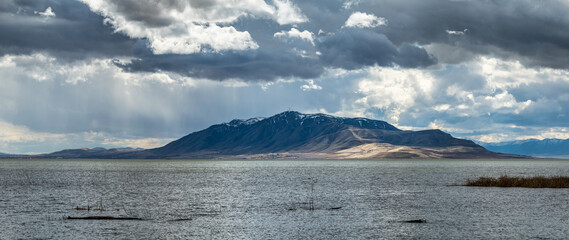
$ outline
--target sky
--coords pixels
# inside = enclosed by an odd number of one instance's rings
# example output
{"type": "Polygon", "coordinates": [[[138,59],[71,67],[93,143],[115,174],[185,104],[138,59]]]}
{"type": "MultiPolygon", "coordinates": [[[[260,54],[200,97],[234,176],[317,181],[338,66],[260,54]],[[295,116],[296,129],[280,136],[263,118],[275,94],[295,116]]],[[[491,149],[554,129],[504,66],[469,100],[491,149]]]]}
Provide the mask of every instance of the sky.
{"type": "Polygon", "coordinates": [[[230,120],[270,116],[288,110],[310,113],[323,113],[345,117],[364,117],[386,121],[404,130],[441,129],[455,136],[481,142],[494,142],[538,138],[569,138],[569,1],[561,0],[307,0],[0,0],[0,153],[42,153],[81,147],[157,147],[195,131],[230,120]]]}

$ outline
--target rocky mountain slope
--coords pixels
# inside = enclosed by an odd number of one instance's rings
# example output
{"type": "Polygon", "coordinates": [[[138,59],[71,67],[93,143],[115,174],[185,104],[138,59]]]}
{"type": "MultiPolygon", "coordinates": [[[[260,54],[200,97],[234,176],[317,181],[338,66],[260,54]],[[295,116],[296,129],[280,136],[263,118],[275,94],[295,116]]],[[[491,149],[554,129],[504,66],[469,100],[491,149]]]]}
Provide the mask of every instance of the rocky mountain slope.
{"type": "Polygon", "coordinates": [[[266,118],[254,118],[246,120],[235,120],[225,123],[214,125],[208,128],[188,135],[159,148],[144,150],[106,150],[82,149],[66,150],[46,155],[43,157],[88,158],[221,158],[233,159],[237,158],[258,159],[287,158],[328,159],[373,158],[516,158],[521,156],[501,154],[489,151],[472,141],[455,138],[448,134],[439,130],[409,131],[403,131],[383,121],[361,118],[346,118],[336,117],[324,114],[304,114],[292,111],[288,111],[266,118]]]}
{"type": "Polygon", "coordinates": [[[160,158],[164,157],[169,158],[499,158],[516,157],[491,152],[469,140],[458,139],[439,130],[411,131],[403,131],[383,121],[360,118],[343,118],[322,114],[304,114],[291,111],[287,111],[268,118],[254,118],[246,120],[234,120],[228,123],[214,125],[201,131],[195,132],[159,148],[136,153],[141,157],[160,158]]]}

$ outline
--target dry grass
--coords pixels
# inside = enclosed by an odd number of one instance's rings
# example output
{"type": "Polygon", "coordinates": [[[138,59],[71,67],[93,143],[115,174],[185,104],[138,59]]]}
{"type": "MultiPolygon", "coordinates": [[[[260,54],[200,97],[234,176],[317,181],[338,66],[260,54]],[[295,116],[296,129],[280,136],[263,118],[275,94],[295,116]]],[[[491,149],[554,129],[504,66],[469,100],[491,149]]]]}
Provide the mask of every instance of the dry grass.
{"type": "Polygon", "coordinates": [[[569,177],[558,176],[548,177],[541,176],[529,177],[512,177],[505,175],[498,178],[484,177],[480,177],[479,179],[473,180],[468,179],[464,186],[470,186],[493,187],[514,187],[537,188],[569,188],[569,177]]]}

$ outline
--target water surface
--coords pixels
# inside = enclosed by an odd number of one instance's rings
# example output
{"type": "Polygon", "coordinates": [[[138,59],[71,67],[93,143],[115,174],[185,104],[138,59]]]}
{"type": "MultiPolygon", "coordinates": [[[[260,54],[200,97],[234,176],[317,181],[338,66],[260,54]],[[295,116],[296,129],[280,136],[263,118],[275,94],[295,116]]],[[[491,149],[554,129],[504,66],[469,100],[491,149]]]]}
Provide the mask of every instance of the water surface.
{"type": "Polygon", "coordinates": [[[15,160],[0,160],[0,239],[77,239],[92,238],[125,239],[321,239],[436,238],[452,239],[465,238],[547,238],[560,239],[569,236],[569,189],[485,188],[454,186],[481,176],[495,177],[505,174],[517,176],[554,175],[569,175],[569,161],[553,160],[360,160],[356,161],[336,160],[251,161],[169,160],[15,160]],[[67,220],[68,217],[96,216],[135,217],[145,219],[140,221],[96,220],[67,220]],[[74,208],[91,206],[97,208],[102,201],[104,211],[81,211],[74,208]],[[405,223],[415,219],[426,219],[426,223],[405,223]],[[314,202],[314,210],[310,210],[310,202],[314,202]]]}

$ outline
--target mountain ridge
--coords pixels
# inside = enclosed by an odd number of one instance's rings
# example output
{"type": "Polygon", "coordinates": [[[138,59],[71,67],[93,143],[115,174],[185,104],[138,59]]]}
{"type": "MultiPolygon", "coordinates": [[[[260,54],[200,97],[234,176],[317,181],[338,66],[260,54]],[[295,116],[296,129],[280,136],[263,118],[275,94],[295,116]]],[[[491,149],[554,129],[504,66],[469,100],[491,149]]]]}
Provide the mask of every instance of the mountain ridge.
{"type": "Polygon", "coordinates": [[[492,152],[469,140],[456,138],[440,130],[404,131],[384,121],[364,118],[344,118],[320,113],[314,114],[305,114],[293,111],[287,111],[265,118],[235,119],[226,123],[214,124],[207,128],[187,135],[158,148],[144,150],[130,149],[116,150],[71,149],[44,155],[42,157],[89,158],[158,158],[175,159],[192,158],[215,159],[243,159],[301,158],[314,159],[401,158],[524,158],[522,156],[503,154],[492,152]]]}
{"type": "Polygon", "coordinates": [[[343,129],[347,126],[357,126],[375,129],[382,129],[396,131],[402,131],[384,121],[356,118],[339,118],[324,114],[303,114],[291,111],[287,111],[262,120],[252,121],[251,119],[245,120],[233,120],[228,123],[217,124],[203,130],[189,134],[154,151],[161,153],[176,153],[184,151],[189,151],[201,149],[230,148],[234,146],[233,151],[241,154],[257,152],[280,151],[293,149],[304,144],[307,140],[336,132],[343,129]],[[208,134],[203,138],[199,138],[203,134],[208,134]],[[259,143],[259,141],[265,141],[266,143],[259,143]]]}
{"type": "Polygon", "coordinates": [[[325,114],[305,114],[293,111],[287,111],[267,118],[252,118],[244,120],[233,120],[227,123],[216,124],[202,130],[187,135],[162,147],[145,151],[146,157],[163,156],[170,158],[348,158],[470,158],[488,157],[497,158],[517,156],[502,155],[488,151],[470,140],[458,139],[440,130],[404,131],[384,121],[364,118],[351,118],[337,117],[325,114]]]}
{"type": "Polygon", "coordinates": [[[540,157],[567,158],[569,158],[569,139],[560,139],[553,138],[549,139],[531,139],[510,141],[494,143],[479,143],[489,150],[502,152],[512,154],[516,154],[540,157]]]}

